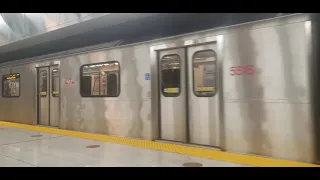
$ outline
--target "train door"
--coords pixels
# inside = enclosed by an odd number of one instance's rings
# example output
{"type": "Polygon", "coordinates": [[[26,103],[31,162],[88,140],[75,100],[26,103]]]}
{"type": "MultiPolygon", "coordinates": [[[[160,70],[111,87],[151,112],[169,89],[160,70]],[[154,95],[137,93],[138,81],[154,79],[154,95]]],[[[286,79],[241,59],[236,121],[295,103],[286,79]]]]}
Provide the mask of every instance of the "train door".
{"type": "Polygon", "coordinates": [[[186,118],[187,113],[186,98],[187,93],[186,92],[186,70],[185,49],[173,49],[175,50],[160,51],[160,88],[160,103],[161,135],[161,139],[174,141],[185,142],[187,141],[187,134],[186,130],[187,124],[186,118]]]}
{"type": "Polygon", "coordinates": [[[216,49],[216,44],[207,44],[209,45],[194,46],[188,48],[188,77],[189,81],[188,84],[189,94],[188,98],[189,106],[189,142],[193,144],[207,145],[212,146],[219,146],[219,124],[220,120],[219,113],[219,93],[217,90],[218,81],[217,74],[218,76],[216,49]]]}
{"type": "Polygon", "coordinates": [[[48,126],[58,127],[59,125],[59,105],[60,83],[60,79],[59,70],[58,66],[50,66],[48,67],[42,67],[38,68],[38,120],[38,124],[48,126]]]}
{"type": "Polygon", "coordinates": [[[160,51],[160,84],[161,90],[160,101],[161,139],[201,145],[214,146],[219,146],[219,108],[218,110],[219,101],[217,87],[218,83],[217,78],[217,69],[216,44],[208,44],[199,46],[191,46],[186,48],[164,51],[160,51]]]}

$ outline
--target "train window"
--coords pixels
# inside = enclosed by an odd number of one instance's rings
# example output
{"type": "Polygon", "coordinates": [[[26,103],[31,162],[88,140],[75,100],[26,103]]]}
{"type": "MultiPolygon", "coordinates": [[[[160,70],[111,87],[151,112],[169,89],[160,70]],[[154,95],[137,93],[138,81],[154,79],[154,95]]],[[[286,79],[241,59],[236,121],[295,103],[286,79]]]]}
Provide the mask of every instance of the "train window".
{"type": "Polygon", "coordinates": [[[211,97],[215,95],[216,91],[216,55],[214,51],[210,50],[201,50],[203,51],[198,51],[194,53],[193,58],[193,86],[194,94],[199,97],[211,97]]]}
{"type": "Polygon", "coordinates": [[[2,80],[2,97],[19,97],[20,95],[20,74],[18,73],[15,74],[3,75],[2,80]]]}
{"type": "Polygon", "coordinates": [[[179,96],[180,92],[180,75],[181,77],[180,70],[180,58],[178,55],[174,54],[172,55],[167,55],[162,58],[160,62],[161,64],[161,84],[162,92],[165,97],[175,97],[179,96]]]}
{"type": "Polygon", "coordinates": [[[83,65],[80,70],[81,72],[80,89],[80,93],[82,97],[118,97],[120,94],[120,66],[119,62],[113,61],[111,62],[106,62],[97,64],[93,64],[83,65]]]}
{"type": "Polygon", "coordinates": [[[39,81],[40,89],[40,97],[47,97],[47,79],[48,75],[47,77],[47,72],[46,70],[42,70],[41,72],[40,70],[40,77],[39,81]]]}
{"type": "Polygon", "coordinates": [[[56,68],[52,70],[52,95],[54,97],[59,97],[60,91],[60,86],[59,73],[59,69],[56,68]]]}

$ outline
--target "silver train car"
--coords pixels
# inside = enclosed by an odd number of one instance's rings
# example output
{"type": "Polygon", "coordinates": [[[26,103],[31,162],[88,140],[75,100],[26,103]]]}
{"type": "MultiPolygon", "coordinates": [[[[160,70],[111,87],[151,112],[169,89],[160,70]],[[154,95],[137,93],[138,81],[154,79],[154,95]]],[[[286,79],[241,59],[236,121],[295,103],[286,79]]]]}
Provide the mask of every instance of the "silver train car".
{"type": "Polygon", "coordinates": [[[318,158],[317,151],[317,127],[315,108],[315,92],[314,58],[313,52],[316,45],[312,41],[314,34],[312,30],[313,22],[310,14],[298,14],[222,28],[218,28],[123,46],[116,46],[117,42],[106,44],[93,49],[86,48],[58,53],[42,57],[37,57],[27,62],[22,60],[0,64],[0,76],[2,77],[0,103],[0,120],[26,124],[50,126],[70,130],[152,140],[161,140],[214,147],[222,150],[306,162],[316,163],[318,158]]]}

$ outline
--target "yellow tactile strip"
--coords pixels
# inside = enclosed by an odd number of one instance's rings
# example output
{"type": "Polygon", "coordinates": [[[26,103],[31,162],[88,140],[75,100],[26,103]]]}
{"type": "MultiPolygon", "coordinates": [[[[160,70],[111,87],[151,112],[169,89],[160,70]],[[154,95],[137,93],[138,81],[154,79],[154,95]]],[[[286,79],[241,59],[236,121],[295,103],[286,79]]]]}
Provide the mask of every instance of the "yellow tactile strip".
{"type": "Polygon", "coordinates": [[[143,140],[126,138],[122,137],[103,135],[99,134],[95,134],[65,130],[46,127],[35,126],[29,125],[6,122],[0,121],[0,126],[5,126],[9,127],[20,128],[30,130],[56,134],[94,140],[126,145],[157,150],[182,154],[223,161],[234,163],[247,165],[251,166],[270,167],[320,167],[318,165],[299,162],[262,157],[249,155],[239,154],[208,149],[180,145],[158,142],[143,140]]]}

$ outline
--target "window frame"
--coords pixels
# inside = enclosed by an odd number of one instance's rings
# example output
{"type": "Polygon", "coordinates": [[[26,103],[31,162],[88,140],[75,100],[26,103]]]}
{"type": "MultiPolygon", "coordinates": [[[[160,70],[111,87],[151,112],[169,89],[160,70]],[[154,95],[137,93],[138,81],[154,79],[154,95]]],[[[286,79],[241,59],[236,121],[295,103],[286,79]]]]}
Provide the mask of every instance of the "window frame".
{"type": "MultiPolygon", "coordinates": [[[[50,92],[50,87],[49,88],[48,85],[48,81],[51,81],[49,80],[51,79],[48,79],[48,78],[50,74],[48,76],[48,72],[47,69],[43,69],[39,71],[39,79],[40,77],[39,84],[39,88],[38,86],[40,95],[39,97],[42,98],[46,98],[48,95],[48,88],[50,92]],[[47,85],[46,91],[46,95],[44,96],[41,95],[42,91],[43,92],[40,88],[40,81],[43,81],[42,77],[41,74],[42,76],[41,72],[46,72],[47,73],[46,77],[47,81],[46,87],[47,85]]],[[[50,85],[50,83],[50,82],[49,83],[49,87],[50,85]]]]}
{"type": "Polygon", "coordinates": [[[1,89],[2,91],[2,98],[19,98],[21,95],[21,74],[19,73],[12,73],[10,74],[6,74],[2,75],[2,83],[1,81],[2,85],[1,89]],[[19,96],[4,96],[4,80],[5,82],[4,78],[10,75],[17,75],[15,74],[19,74],[19,96]]]}
{"type": "Polygon", "coordinates": [[[214,50],[210,49],[206,49],[204,50],[200,50],[193,53],[192,57],[191,61],[192,59],[192,86],[193,92],[195,96],[200,98],[213,97],[217,94],[218,89],[217,86],[218,82],[216,74],[217,76],[218,72],[217,74],[218,70],[217,65],[217,54],[214,50]],[[215,59],[216,57],[215,66],[215,81],[216,85],[214,93],[211,95],[207,95],[205,96],[201,95],[197,95],[196,91],[195,90],[195,81],[194,64],[194,57],[196,53],[206,52],[209,51],[213,52],[215,59]]]}
{"type": "Polygon", "coordinates": [[[159,64],[160,64],[159,68],[160,66],[160,84],[161,92],[164,97],[179,97],[181,93],[181,77],[183,76],[181,70],[182,72],[181,62],[181,58],[179,54],[169,54],[162,56],[162,58],[161,57],[159,64]],[[180,74],[179,79],[180,77],[180,81],[179,83],[180,87],[179,88],[179,92],[177,93],[168,93],[164,92],[164,89],[162,84],[163,80],[162,65],[162,59],[167,56],[178,56],[179,60],[180,74]]]}
{"type": "Polygon", "coordinates": [[[60,96],[60,69],[58,68],[53,68],[50,75],[51,77],[51,96],[55,98],[59,98],[60,96]],[[58,88],[59,92],[58,95],[57,95],[53,93],[54,91],[53,92],[54,88],[54,78],[53,74],[54,70],[58,70],[58,74],[59,76],[58,75],[59,83],[58,81],[59,86],[59,90],[58,88]]]}
{"type": "MultiPolygon", "coordinates": [[[[100,97],[107,98],[112,98],[119,97],[121,93],[121,66],[119,61],[103,61],[105,62],[92,63],[84,64],[80,66],[80,75],[79,92],[81,97],[84,98],[102,98],[100,97]],[[94,96],[90,95],[89,96],[85,95],[82,94],[81,86],[82,88],[83,67],[86,66],[102,64],[106,64],[104,63],[118,63],[119,68],[118,72],[119,71],[118,77],[119,83],[117,84],[118,92],[116,96],[102,95],[98,95],[94,96]]],[[[100,91],[99,92],[100,94],[100,91]]]]}

